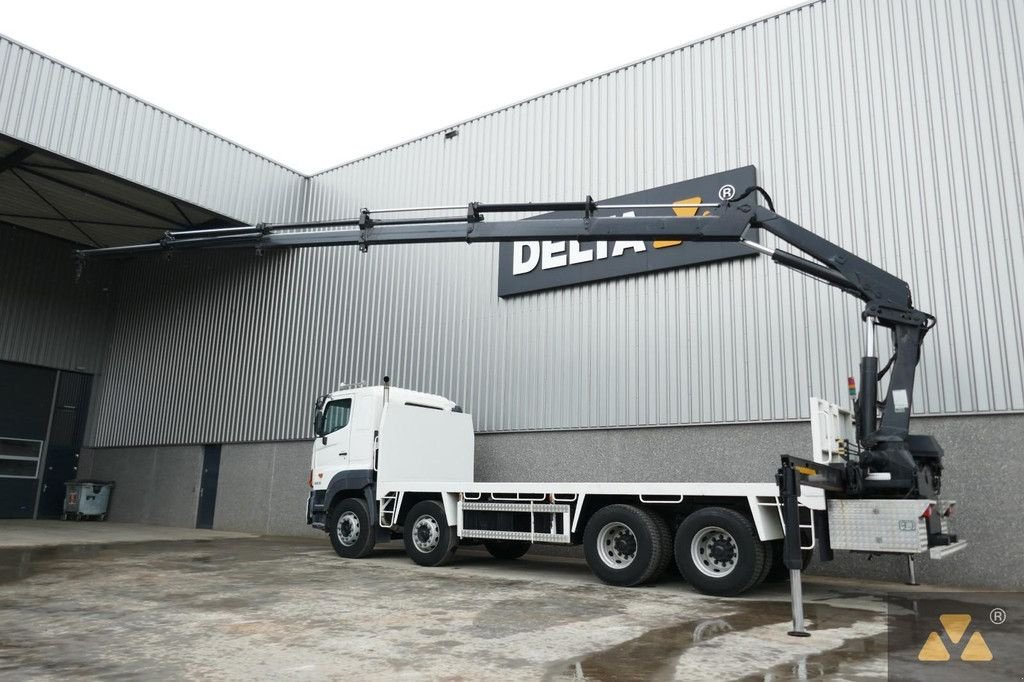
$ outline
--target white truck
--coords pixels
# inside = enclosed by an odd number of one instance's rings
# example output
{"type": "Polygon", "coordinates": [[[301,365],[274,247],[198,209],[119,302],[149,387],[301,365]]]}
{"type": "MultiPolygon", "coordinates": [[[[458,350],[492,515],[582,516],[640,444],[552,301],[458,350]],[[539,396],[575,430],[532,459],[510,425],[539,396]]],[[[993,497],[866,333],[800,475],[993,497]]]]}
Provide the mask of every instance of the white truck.
{"type": "MultiPolygon", "coordinates": [[[[511,560],[524,555],[534,543],[582,545],[588,566],[602,582],[631,587],[656,580],[674,560],[685,580],[702,592],[724,596],[739,595],[766,580],[783,580],[789,575],[782,561],[783,522],[779,487],[774,483],[628,482],[477,482],[474,477],[474,430],[471,416],[445,397],[389,387],[386,376],[384,385],[346,388],[321,397],[316,406],[307,523],[326,531],[337,554],[350,559],[368,556],[377,542],[403,538],[406,554],[420,566],[441,566],[450,560],[459,544],[482,544],[496,559],[511,560]]],[[[800,491],[802,547],[806,560],[822,530],[814,527],[829,504],[832,548],[916,554],[928,549],[924,514],[950,508],[927,500],[827,500],[823,489],[805,484],[800,491]],[[871,543],[842,546],[843,540],[871,535],[871,543]],[[875,535],[891,536],[875,544],[875,535]]],[[[827,465],[837,454],[835,445],[853,432],[849,411],[814,399],[812,430],[814,460],[827,465]]]]}
{"type": "Polygon", "coordinates": [[[794,636],[804,636],[799,574],[811,546],[827,561],[834,549],[907,555],[913,583],[913,556],[926,551],[935,558],[965,548],[948,527],[954,504],[940,501],[944,451],[933,436],[909,433],[917,369],[926,335],[935,327],[936,317],[915,307],[909,283],[776,213],[770,195],[755,184],[738,193],[733,183],[751,169],[719,173],[679,184],[684,200],[666,204],[625,204],[592,200],[531,203],[490,203],[363,210],[353,219],[171,231],[158,242],[78,251],[79,258],[125,257],[171,250],[253,248],[257,250],[356,246],[361,250],[394,244],[544,242],[701,242],[738,244],[863,302],[864,352],[860,365],[860,390],[850,379],[853,412],[821,401],[811,401],[812,441],[809,459],[783,454],[775,483],[486,483],[473,481],[473,421],[447,399],[383,386],[345,390],[324,396],[318,404],[307,522],[327,531],[339,555],[364,557],[379,538],[403,537],[409,555],[418,563],[437,566],[448,560],[458,543],[482,542],[493,555],[507,559],[521,555],[534,542],[583,545],[589,566],[605,582],[633,586],[656,578],[674,557],[683,575],[699,590],[720,595],[740,594],[770,576],[790,574],[794,608],[794,636]],[[890,333],[892,356],[880,366],[876,341],[878,327],[890,333]],[[765,234],[797,251],[762,244],[756,235],[765,234]],[[524,221],[506,216],[546,212],[524,221]],[[700,200],[718,194],[719,203],[700,200]]]}

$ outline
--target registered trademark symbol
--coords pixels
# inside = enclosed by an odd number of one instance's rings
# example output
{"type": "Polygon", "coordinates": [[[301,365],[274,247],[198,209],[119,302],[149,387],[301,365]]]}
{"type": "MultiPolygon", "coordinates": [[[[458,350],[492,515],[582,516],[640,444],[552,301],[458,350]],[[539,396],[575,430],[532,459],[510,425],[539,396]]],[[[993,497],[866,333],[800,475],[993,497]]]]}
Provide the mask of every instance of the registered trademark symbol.
{"type": "Polygon", "coordinates": [[[734,186],[730,184],[725,185],[721,186],[718,192],[718,196],[720,200],[726,201],[730,199],[734,196],[736,191],[734,186]]]}
{"type": "Polygon", "coordinates": [[[1007,615],[1005,610],[1001,608],[997,607],[991,610],[989,616],[990,620],[993,624],[998,625],[1002,624],[1006,621],[1007,615]]]}

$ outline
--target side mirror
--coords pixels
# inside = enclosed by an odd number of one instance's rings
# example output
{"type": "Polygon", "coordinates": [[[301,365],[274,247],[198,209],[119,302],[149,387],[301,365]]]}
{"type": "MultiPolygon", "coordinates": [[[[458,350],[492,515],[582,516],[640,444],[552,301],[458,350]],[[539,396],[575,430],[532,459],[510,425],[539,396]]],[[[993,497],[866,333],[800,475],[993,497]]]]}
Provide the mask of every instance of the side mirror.
{"type": "Polygon", "coordinates": [[[315,414],[314,423],[314,434],[317,436],[323,436],[324,424],[324,420],[325,420],[323,411],[317,410],[315,414]]]}

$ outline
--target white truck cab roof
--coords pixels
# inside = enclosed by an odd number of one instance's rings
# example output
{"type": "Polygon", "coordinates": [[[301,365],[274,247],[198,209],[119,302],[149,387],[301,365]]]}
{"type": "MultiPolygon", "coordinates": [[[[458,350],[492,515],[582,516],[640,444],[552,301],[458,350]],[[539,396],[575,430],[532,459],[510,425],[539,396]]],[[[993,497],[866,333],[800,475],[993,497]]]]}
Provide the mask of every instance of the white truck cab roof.
{"type": "MultiPolygon", "coordinates": [[[[456,403],[442,396],[415,391],[391,386],[388,390],[388,401],[451,411],[458,407],[456,403]]],[[[383,400],[385,387],[381,385],[365,386],[340,389],[327,395],[327,402],[348,397],[354,398],[370,396],[383,400]]]]}

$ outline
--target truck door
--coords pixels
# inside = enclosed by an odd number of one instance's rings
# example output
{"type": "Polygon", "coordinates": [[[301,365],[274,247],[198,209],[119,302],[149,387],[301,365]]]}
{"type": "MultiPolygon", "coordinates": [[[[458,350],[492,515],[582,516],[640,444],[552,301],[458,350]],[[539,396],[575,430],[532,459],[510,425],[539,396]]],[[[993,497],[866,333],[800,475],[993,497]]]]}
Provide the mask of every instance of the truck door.
{"type": "Polygon", "coordinates": [[[370,470],[374,468],[374,437],[381,407],[381,401],[373,396],[362,396],[355,399],[350,421],[349,454],[348,460],[350,468],[354,470],[370,470]]]}
{"type": "Polygon", "coordinates": [[[331,401],[324,408],[321,435],[315,442],[316,452],[315,462],[316,468],[322,470],[325,474],[325,478],[328,482],[335,472],[350,469],[350,453],[352,398],[343,398],[331,401]]]}

